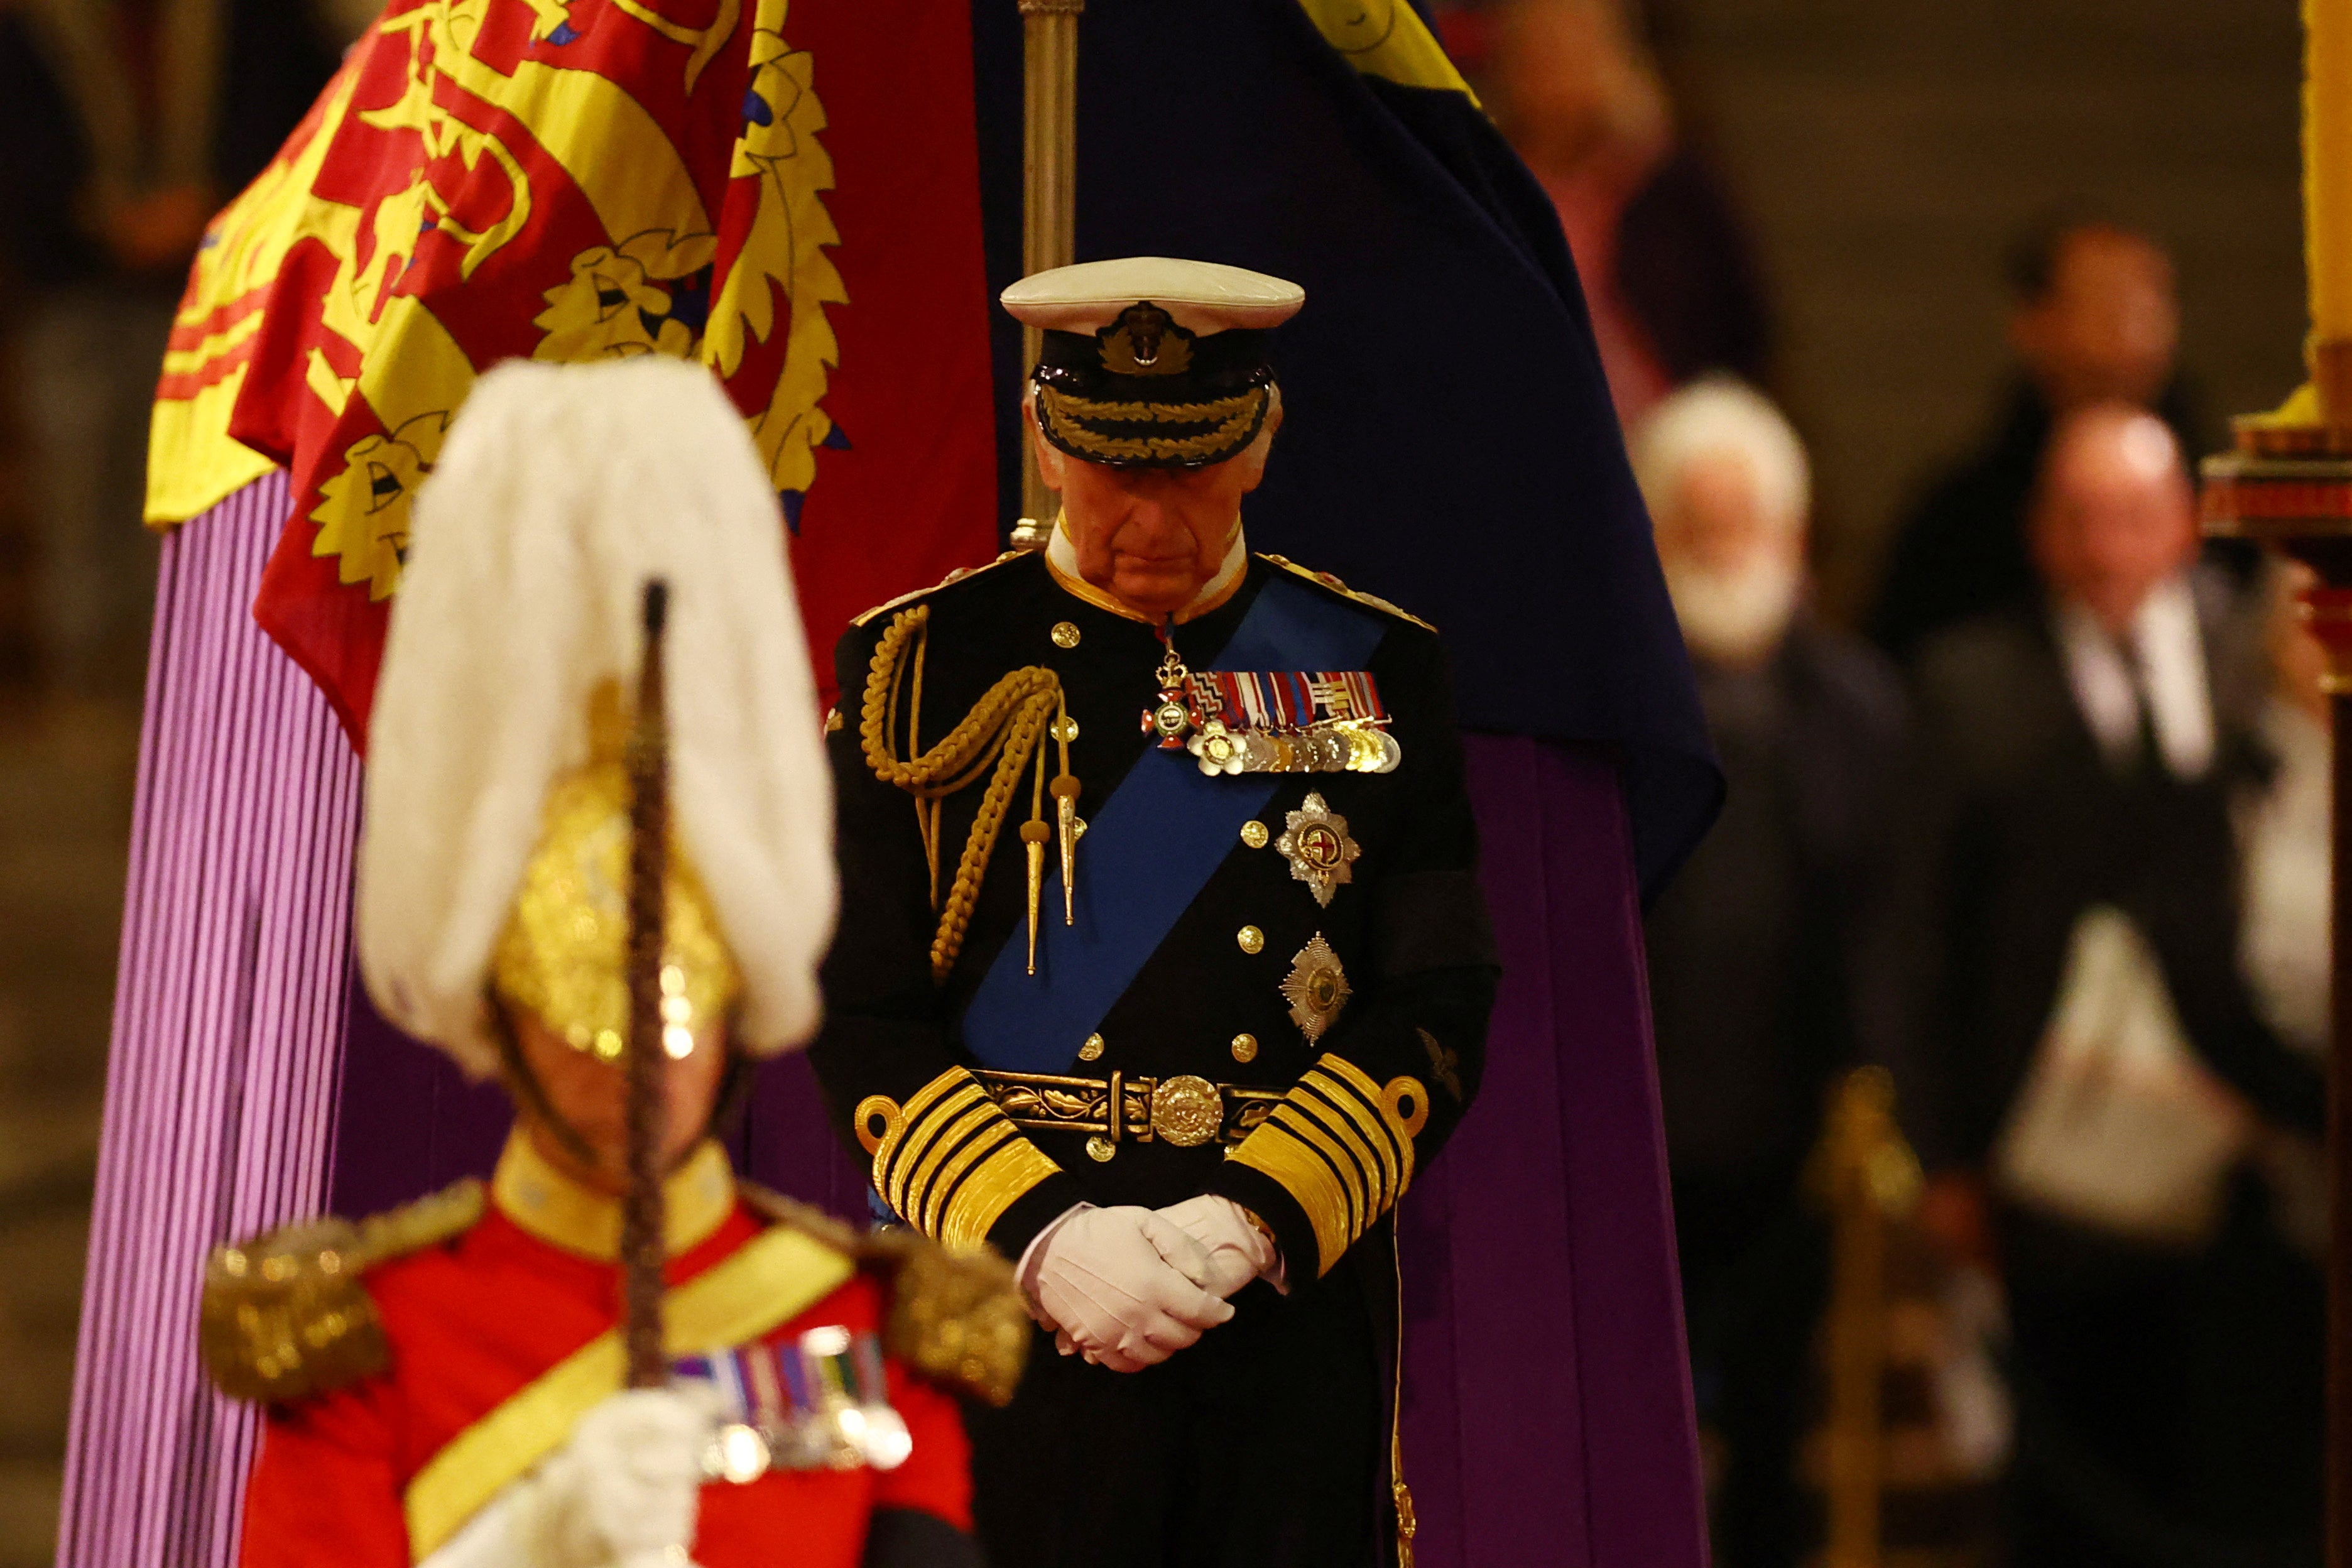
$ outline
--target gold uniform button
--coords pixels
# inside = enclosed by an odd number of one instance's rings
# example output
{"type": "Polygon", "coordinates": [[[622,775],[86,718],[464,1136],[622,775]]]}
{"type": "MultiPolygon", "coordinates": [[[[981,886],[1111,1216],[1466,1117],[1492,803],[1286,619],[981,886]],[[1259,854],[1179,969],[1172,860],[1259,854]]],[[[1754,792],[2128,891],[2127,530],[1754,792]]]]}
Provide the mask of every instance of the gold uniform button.
{"type": "Polygon", "coordinates": [[[1246,925],[1237,932],[1237,942],[1244,953],[1253,955],[1259,953],[1265,946],[1265,936],[1262,931],[1254,925],[1246,925]]]}
{"type": "Polygon", "coordinates": [[[1078,1057],[1080,1060],[1091,1062],[1101,1058],[1105,1050],[1106,1043],[1101,1034],[1096,1033],[1089,1036],[1080,1047],[1078,1057]]]}
{"type": "Polygon", "coordinates": [[[1115,1157],[1117,1146],[1107,1138],[1098,1134],[1088,1139],[1085,1147],[1089,1157],[1098,1163],[1107,1163],[1115,1157]]]}
{"type": "Polygon", "coordinates": [[[1245,823],[1240,830],[1241,840],[1250,848],[1256,849],[1265,847],[1269,841],[1270,836],[1268,827],[1263,822],[1252,820],[1245,823]]]}
{"type": "Polygon", "coordinates": [[[1082,639],[1080,630],[1072,622],[1064,621],[1056,623],[1051,629],[1050,638],[1056,647],[1066,650],[1075,648],[1082,639]]]}
{"type": "Polygon", "coordinates": [[[1235,1036],[1231,1042],[1231,1052],[1235,1060],[1242,1063],[1251,1062],[1256,1058],[1259,1048],[1258,1042],[1254,1035],[1244,1032],[1235,1036]]]}
{"type": "Polygon", "coordinates": [[[1066,743],[1076,741],[1080,732],[1078,724],[1074,717],[1066,714],[1055,721],[1051,731],[1053,737],[1057,741],[1066,743]]]}

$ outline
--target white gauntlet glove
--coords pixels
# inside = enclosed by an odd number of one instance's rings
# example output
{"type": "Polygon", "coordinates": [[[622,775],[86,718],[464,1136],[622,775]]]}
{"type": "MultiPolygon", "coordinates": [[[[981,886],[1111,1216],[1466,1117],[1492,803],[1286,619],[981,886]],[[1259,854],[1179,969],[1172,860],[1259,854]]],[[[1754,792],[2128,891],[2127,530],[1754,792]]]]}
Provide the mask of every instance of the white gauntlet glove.
{"type": "Polygon", "coordinates": [[[1022,1274],[1024,1289],[1066,1353],[1076,1352],[1114,1371],[1131,1372],[1160,1363],[1197,1341],[1203,1331],[1230,1320],[1234,1309],[1194,1282],[1212,1274],[1211,1260],[1194,1240],[1160,1214],[1136,1206],[1076,1209],[1055,1224],[1029,1250],[1022,1274]]]}
{"type": "Polygon", "coordinates": [[[1279,1248],[1251,1221],[1243,1206],[1222,1195],[1203,1194],[1156,1212],[1192,1237],[1209,1258],[1208,1274],[1195,1277],[1195,1282],[1219,1298],[1228,1298],[1256,1279],[1265,1279],[1287,1294],[1279,1248]]]}
{"type": "Polygon", "coordinates": [[[568,1442],[521,1485],[529,1489],[515,1522],[520,1561],[534,1568],[682,1568],[696,1533],[704,1452],[715,1425],[708,1392],[646,1388],[610,1395],[579,1420],[568,1442]]]}

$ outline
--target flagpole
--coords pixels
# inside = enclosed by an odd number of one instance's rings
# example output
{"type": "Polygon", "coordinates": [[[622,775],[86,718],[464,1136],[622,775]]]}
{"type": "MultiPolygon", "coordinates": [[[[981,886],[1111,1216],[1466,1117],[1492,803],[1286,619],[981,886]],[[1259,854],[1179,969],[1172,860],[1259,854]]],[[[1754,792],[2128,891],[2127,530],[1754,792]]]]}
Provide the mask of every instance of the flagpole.
{"type": "Polygon", "coordinates": [[[2352,1568],[2352,0],[2305,0],[2307,34],[2303,131],[2307,266],[2312,328],[2306,349],[2310,383],[2277,411],[2233,419],[2233,449],[2203,463],[2203,526],[2210,535],[2253,540],[2309,565],[2317,580],[2301,597],[2304,619],[2326,649],[2332,725],[2332,1020],[2326,1131],[2331,1215],[2326,1275],[2327,1307],[2326,1538],[2329,1568],[2352,1568]]]}
{"type": "MultiPolygon", "coordinates": [[[[1075,258],[1076,28],[1087,0],[1018,0],[1024,25],[1024,275],[1070,264],[1075,258]]],[[[1024,437],[1021,443],[1023,469],[1022,515],[1012,540],[1018,548],[1042,547],[1053,521],[1053,500],[1038,471],[1033,444],[1024,437]]],[[[1036,363],[1041,345],[1041,331],[1034,326],[1024,328],[1024,368],[1036,363]]]]}

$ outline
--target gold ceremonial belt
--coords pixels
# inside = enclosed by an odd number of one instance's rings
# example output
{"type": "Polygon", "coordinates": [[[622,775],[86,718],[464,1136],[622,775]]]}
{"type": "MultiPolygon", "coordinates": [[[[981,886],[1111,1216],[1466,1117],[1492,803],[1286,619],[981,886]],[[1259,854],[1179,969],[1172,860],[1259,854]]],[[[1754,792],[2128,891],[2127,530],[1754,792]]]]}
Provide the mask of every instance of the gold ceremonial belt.
{"type": "Polygon", "coordinates": [[[1191,1074],[1159,1079],[1112,1072],[1108,1079],[1031,1074],[974,1069],[974,1075],[1009,1119],[1021,1129],[1097,1134],[1114,1145],[1124,1140],[1155,1141],[1187,1149],[1217,1141],[1237,1144],[1265,1120],[1288,1090],[1220,1085],[1191,1074]]]}

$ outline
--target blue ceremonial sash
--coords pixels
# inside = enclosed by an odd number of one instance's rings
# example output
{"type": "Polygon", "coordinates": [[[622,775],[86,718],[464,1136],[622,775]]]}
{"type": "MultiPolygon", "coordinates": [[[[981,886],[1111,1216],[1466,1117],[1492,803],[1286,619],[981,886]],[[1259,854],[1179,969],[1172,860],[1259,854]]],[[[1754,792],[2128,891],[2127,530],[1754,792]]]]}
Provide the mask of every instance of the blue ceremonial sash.
{"type": "MultiPolygon", "coordinates": [[[[984,1066],[1004,1071],[1064,1071],[1235,845],[1242,826],[1263,808],[1283,780],[1277,773],[1207,776],[1189,752],[1150,745],[1091,818],[1076,856],[1076,924],[1064,925],[1052,855],[1042,904],[1036,975],[1026,973],[1026,926],[1018,921],[961,1020],[963,1043],[984,1066]]],[[[1213,668],[1226,670],[1360,669],[1386,632],[1379,617],[1283,574],[1267,581],[1213,668]]]]}

